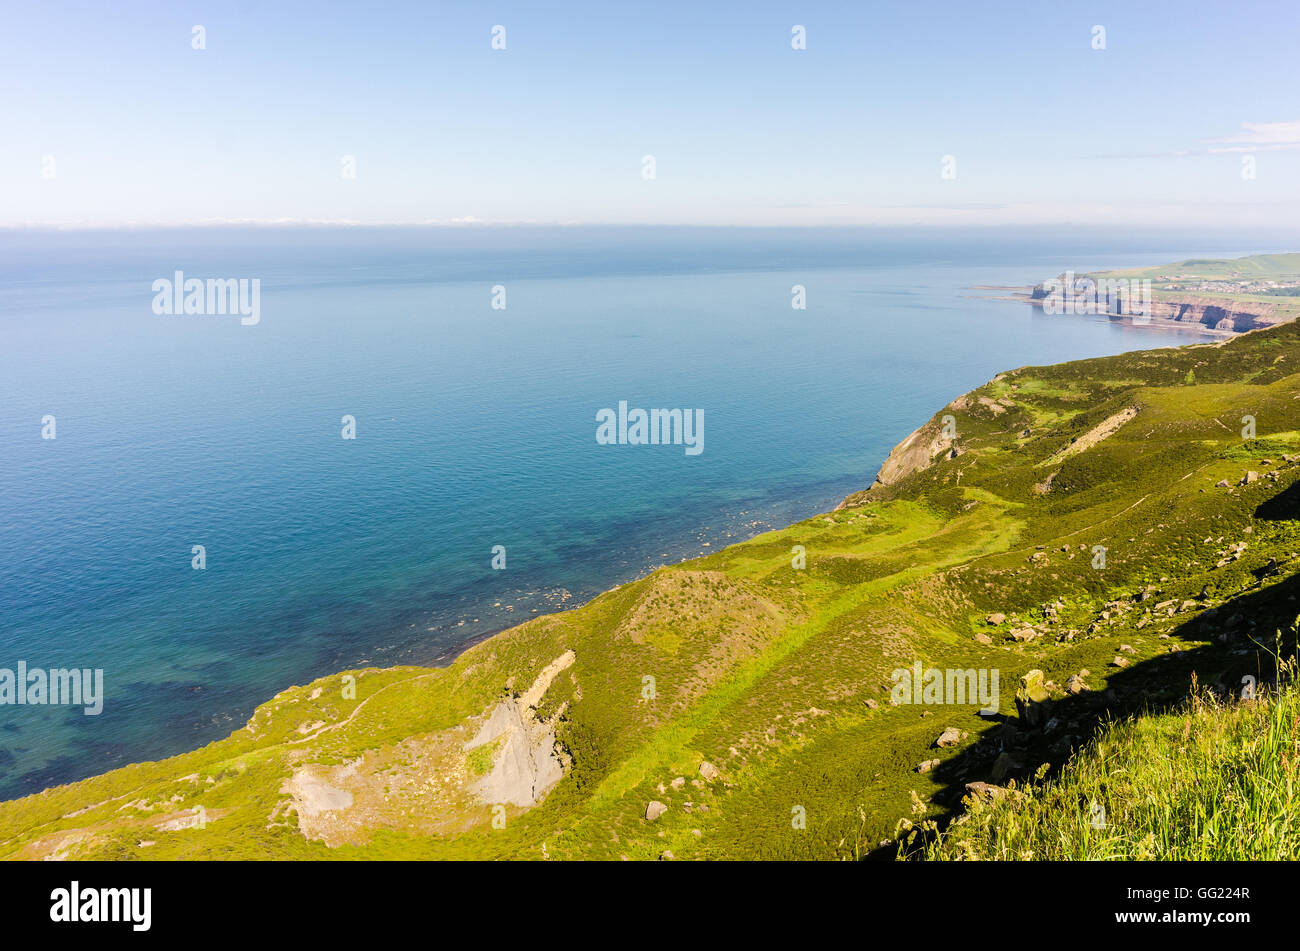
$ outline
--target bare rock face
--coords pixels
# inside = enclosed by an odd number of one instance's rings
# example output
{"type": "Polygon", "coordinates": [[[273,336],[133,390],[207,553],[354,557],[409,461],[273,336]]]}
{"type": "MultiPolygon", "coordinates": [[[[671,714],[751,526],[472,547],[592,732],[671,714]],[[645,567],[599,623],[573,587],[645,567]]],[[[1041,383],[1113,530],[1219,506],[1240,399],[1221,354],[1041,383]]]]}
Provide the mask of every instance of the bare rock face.
{"type": "Polygon", "coordinates": [[[1237,333],[1241,333],[1286,322],[1290,315],[1284,310],[1285,299],[1279,299],[1278,303],[1259,301],[1243,301],[1225,297],[1216,297],[1191,294],[1166,293],[1152,303],[1151,317],[1158,319],[1199,324],[1206,328],[1237,333]]]}
{"type": "Polygon", "coordinates": [[[562,751],[556,745],[555,726],[559,713],[547,721],[536,717],[536,708],[556,675],[571,666],[576,657],[571,649],[551,663],[541,672],[531,688],[518,698],[508,698],[495,707],[476,735],[464,748],[470,750],[492,743],[498,743],[491,770],[471,787],[484,802],[532,807],[563,778],[565,763],[562,751]]]}
{"type": "MultiPolygon", "coordinates": [[[[1203,328],[1228,333],[1242,333],[1287,322],[1293,315],[1286,307],[1286,300],[1280,297],[1277,302],[1240,300],[1229,295],[1218,296],[1184,292],[1162,291],[1158,298],[1150,302],[1149,316],[1152,321],[1199,325],[1203,328]]],[[[1031,303],[1042,306],[1051,295],[1044,283],[1033,287],[1029,297],[1031,303]]],[[[1123,316],[1125,312],[1108,307],[1107,311],[1113,316],[1123,316]]],[[[1066,275],[1059,275],[1057,281],[1063,281],[1066,275]]]]}
{"type": "Polygon", "coordinates": [[[289,791],[294,800],[300,817],[313,818],[322,813],[347,809],[353,805],[353,795],[349,791],[329,785],[326,781],[314,775],[310,769],[300,769],[295,772],[289,783],[289,791]]]}
{"type": "Polygon", "coordinates": [[[280,791],[288,794],[298,818],[299,831],[307,838],[321,840],[333,848],[345,840],[338,821],[354,806],[354,793],[339,785],[334,785],[329,779],[347,779],[352,770],[346,769],[329,772],[315,766],[309,765],[297,769],[280,791]]]}
{"type": "Polygon", "coordinates": [[[912,473],[929,467],[942,452],[952,447],[951,442],[933,420],[913,432],[892,450],[877,474],[876,481],[883,485],[890,485],[912,473]]]}
{"type": "Polygon", "coordinates": [[[466,748],[471,749],[499,739],[503,740],[495,756],[491,771],[473,785],[473,790],[485,801],[495,804],[506,803],[524,807],[532,806],[563,777],[563,767],[555,747],[555,735],[548,723],[535,721],[514,699],[505,701],[496,708],[482,730],[466,748]]]}
{"type": "Polygon", "coordinates": [[[1126,408],[1112,415],[1093,427],[1087,432],[1073,439],[1070,444],[1057,452],[1048,462],[1056,462],[1087,450],[1113,435],[1128,422],[1135,418],[1139,412],[1139,408],[1134,406],[1126,408]]]}

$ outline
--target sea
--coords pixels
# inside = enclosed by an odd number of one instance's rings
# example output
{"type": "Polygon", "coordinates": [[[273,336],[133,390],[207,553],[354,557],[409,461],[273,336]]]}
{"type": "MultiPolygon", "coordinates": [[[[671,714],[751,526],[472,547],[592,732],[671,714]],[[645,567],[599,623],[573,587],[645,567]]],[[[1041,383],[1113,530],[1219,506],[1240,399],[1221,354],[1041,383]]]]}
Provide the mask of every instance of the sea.
{"type": "Polygon", "coordinates": [[[613,585],[833,508],[848,493],[867,487],[888,450],[950,400],[1006,369],[1205,340],[1198,333],[1135,327],[1100,317],[1048,315],[986,287],[1026,286],[1059,273],[1296,249],[1295,235],[1106,232],[1081,228],[700,228],[595,226],[315,227],[282,226],[0,231],[0,668],[103,670],[102,707],[0,703],[0,798],[13,798],[136,761],[161,759],[228,735],[279,690],[340,670],[368,666],[446,664],[471,643],[540,614],[571,609],[613,585]],[[679,409],[702,422],[700,452],[675,443],[598,442],[597,414],[620,407],[679,409]],[[168,313],[157,288],[179,279],[244,281],[258,292],[256,322],[231,313],[168,313]]]}

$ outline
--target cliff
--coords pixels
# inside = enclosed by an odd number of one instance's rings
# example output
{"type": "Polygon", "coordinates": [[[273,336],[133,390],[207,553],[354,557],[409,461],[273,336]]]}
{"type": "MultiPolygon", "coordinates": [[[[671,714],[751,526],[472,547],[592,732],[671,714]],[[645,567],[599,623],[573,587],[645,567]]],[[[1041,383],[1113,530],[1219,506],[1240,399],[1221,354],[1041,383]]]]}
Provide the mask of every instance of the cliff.
{"type": "Polygon", "coordinates": [[[1194,327],[1204,332],[1226,335],[1261,329],[1294,320],[1300,313],[1300,252],[1249,256],[1235,259],[1192,259],[1144,268],[1077,274],[1069,271],[1032,288],[1027,299],[1039,307],[1081,294],[1092,307],[1081,312],[1103,314],[1119,319],[1137,320],[1145,312],[1146,321],[1158,325],[1194,327]]]}
{"type": "MultiPolygon", "coordinates": [[[[1243,333],[1292,321],[1298,314],[1294,299],[1280,297],[1274,301],[1235,298],[1229,295],[1211,296],[1165,291],[1153,291],[1148,315],[1153,322],[1166,322],[1221,333],[1243,333]]],[[[1051,294],[1046,284],[1038,284],[1031,291],[1028,298],[1034,306],[1043,307],[1051,294]]],[[[1134,316],[1123,312],[1119,306],[1102,307],[1101,312],[1110,317],[1133,320],[1134,316]]]]}

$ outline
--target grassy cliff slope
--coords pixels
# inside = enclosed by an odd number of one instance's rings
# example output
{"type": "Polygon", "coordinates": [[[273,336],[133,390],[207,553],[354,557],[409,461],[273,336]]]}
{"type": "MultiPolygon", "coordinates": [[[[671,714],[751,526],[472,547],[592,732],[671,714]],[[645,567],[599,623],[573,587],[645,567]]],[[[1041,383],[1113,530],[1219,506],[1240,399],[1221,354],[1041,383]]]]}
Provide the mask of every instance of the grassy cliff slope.
{"type": "Polygon", "coordinates": [[[1179,708],[1111,724],[1069,763],[1055,780],[988,796],[971,796],[970,809],[937,838],[917,828],[915,855],[944,860],[1294,860],[1300,857],[1300,693],[1289,675],[1281,689],[1222,701],[1198,690],[1179,708]]]}

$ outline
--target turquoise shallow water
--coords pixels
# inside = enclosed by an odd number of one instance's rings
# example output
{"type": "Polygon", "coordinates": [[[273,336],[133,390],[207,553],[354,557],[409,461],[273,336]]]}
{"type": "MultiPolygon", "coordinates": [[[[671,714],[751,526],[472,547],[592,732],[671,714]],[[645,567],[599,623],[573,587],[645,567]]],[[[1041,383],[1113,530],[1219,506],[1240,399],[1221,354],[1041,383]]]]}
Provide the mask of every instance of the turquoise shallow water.
{"type": "Polygon", "coordinates": [[[977,297],[972,284],[1025,284],[1060,272],[1283,247],[1224,238],[1193,248],[1176,236],[1062,239],[1047,233],[577,229],[509,229],[4,233],[0,243],[0,666],[104,668],[104,713],[88,718],[77,708],[0,706],[0,796],[18,795],[137,760],[159,758],[225,735],[277,690],[344,667],[445,661],[470,641],[540,612],[570,606],[649,569],[814,514],[868,483],[889,448],[949,399],[1007,368],[1195,340],[1088,318],[1047,317],[1023,305],[977,297]],[[190,276],[261,279],[261,323],[248,327],[231,317],[155,316],[151,283],[178,270],[190,276]],[[624,399],[634,406],[703,409],[705,452],[691,457],[675,446],[597,446],[595,413],[624,399]],[[40,439],[43,415],[57,416],[57,440],[40,439]],[[793,284],[807,287],[807,310],[790,308],[793,284]],[[491,569],[492,546],[506,546],[507,570],[491,569]],[[340,438],[342,415],[356,417],[357,439],[340,438]],[[491,309],[491,287],[506,286],[507,309],[491,309]],[[194,544],[206,546],[207,569],[190,568],[194,544]]]}

